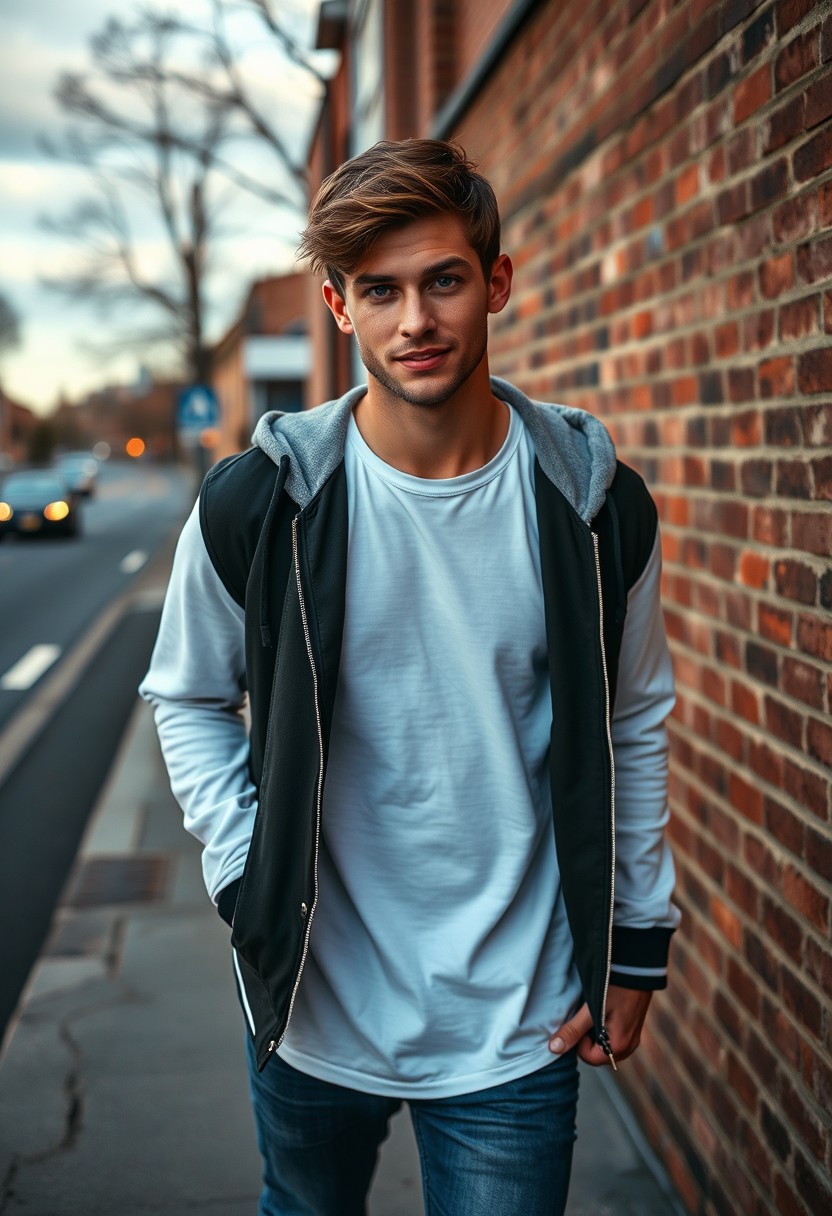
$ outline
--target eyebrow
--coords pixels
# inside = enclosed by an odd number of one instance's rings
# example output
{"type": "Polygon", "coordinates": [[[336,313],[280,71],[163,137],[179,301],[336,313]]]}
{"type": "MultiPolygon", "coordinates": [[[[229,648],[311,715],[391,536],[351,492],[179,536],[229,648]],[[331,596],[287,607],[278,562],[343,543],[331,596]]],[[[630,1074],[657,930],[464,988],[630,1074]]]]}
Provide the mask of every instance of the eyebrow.
{"type": "MultiPolygon", "coordinates": [[[[465,259],[459,256],[452,256],[425,268],[421,273],[420,278],[434,277],[454,268],[463,268],[472,269],[471,264],[465,259]]],[[[397,276],[380,274],[365,273],[358,276],[352,281],[354,286],[376,285],[387,284],[395,282],[397,276]]]]}

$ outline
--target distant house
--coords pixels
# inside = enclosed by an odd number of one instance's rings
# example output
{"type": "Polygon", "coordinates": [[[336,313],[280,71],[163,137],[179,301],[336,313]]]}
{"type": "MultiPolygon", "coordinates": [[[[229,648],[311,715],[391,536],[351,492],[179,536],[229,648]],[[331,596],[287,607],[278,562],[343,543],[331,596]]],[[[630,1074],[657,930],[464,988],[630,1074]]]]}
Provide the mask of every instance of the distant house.
{"type": "Polygon", "coordinates": [[[24,461],[27,457],[31,437],[38,423],[36,415],[27,407],[12,399],[0,389],[0,473],[5,465],[24,461]]]}
{"type": "Polygon", "coordinates": [[[310,363],[306,318],[308,275],[297,273],[265,278],[254,282],[250,288],[240,315],[214,348],[212,382],[220,404],[219,438],[212,455],[218,459],[248,447],[257,419],[268,410],[299,411],[304,407],[305,384],[310,363]]]}

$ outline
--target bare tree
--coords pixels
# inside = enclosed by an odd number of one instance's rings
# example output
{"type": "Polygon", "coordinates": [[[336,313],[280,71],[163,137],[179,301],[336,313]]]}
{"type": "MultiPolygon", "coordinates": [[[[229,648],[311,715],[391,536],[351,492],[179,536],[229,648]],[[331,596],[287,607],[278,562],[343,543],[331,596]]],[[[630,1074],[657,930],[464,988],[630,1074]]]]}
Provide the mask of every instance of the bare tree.
{"type": "Polygon", "coordinates": [[[20,321],[18,313],[6,296],[0,293],[0,356],[19,345],[21,340],[20,333],[20,321]]]}
{"type": "MultiPolygon", "coordinates": [[[[114,309],[130,306],[129,331],[97,346],[100,351],[123,349],[125,342],[144,349],[174,344],[191,379],[204,383],[210,370],[206,326],[209,277],[217,264],[217,249],[231,230],[222,220],[242,194],[301,218],[306,198],[304,170],[292,160],[279,123],[268,119],[243,71],[227,29],[225,0],[212,0],[212,20],[205,28],[174,15],[146,9],[130,24],[111,18],[91,43],[92,71],[62,75],[55,92],[58,103],[74,121],[60,141],[43,141],[53,156],[83,167],[92,180],[95,191],[62,216],[43,220],[48,228],[82,246],[79,260],[68,273],[45,280],[74,300],[97,304],[112,323],[114,309]],[[252,142],[273,152],[274,164],[261,172],[263,156],[251,157],[252,142]]],[[[301,63],[302,53],[274,19],[267,0],[244,0],[243,7],[259,14],[284,58],[301,63]]]]}

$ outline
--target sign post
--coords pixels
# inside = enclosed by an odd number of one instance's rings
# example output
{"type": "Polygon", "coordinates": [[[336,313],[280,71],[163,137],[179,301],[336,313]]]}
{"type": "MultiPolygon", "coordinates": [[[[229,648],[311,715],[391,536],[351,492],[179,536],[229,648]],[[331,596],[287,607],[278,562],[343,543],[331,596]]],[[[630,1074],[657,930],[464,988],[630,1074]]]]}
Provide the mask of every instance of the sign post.
{"type": "Polygon", "coordinates": [[[206,440],[210,431],[217,427],[220,420],[220,406],[215,392],[209,385],[195,384],[180,390],[177,407],[177,429],[180,443],[191,454],[195,464],[200,485],[207,470],[206,440]]]}

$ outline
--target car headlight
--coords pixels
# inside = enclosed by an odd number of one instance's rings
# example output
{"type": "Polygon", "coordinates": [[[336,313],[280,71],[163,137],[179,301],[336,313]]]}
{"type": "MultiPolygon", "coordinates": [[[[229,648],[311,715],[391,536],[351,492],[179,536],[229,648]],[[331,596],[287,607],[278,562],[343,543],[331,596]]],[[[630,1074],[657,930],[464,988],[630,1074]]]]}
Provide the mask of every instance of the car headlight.
{"type": "Polygon", "coordinates": [[[58,522],[65,519],[68,515],[70,509],[68,504],[64,501],[58,500],[47,505],[43,512],[44,517],[51,522],[58,522]]]}
{"type": "Polygon", "coordinates": [[[0,522],[9,522],[12,518],[14,513],[10,504],[0,501],[0,522]]]}

